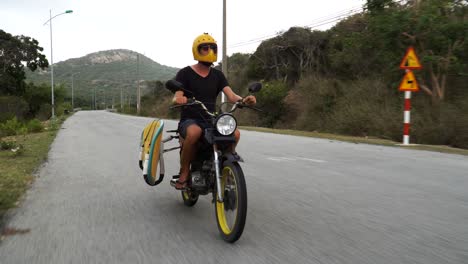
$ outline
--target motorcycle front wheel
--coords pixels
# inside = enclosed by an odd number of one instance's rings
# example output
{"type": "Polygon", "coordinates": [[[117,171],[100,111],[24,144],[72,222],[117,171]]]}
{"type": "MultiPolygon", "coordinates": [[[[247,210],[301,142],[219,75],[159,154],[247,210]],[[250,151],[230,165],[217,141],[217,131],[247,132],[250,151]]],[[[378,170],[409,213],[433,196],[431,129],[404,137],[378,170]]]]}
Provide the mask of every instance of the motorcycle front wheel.
{"type": "Polygon", "coordinates": [[[223,165],[221,182],[223,197],[223,202],[216,201],[215,209],[218,229],[223,239],[228,242],[232,243],[238,240],[242,234],[246,222],[247,206],[247,192],[245,180],[243,172],[240,166],[236,161],[232,163],[226,163],[223,165]]]}

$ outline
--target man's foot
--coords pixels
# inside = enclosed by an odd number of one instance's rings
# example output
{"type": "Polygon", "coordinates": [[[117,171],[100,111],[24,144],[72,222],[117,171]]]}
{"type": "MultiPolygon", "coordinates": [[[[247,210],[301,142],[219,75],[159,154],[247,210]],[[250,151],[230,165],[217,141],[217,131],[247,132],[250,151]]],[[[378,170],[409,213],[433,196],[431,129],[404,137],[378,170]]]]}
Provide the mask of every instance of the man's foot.
{"type": "Polygon", "coordinates": [[[172,180],[173,181],[176,183],[174,185],[175,189],[179,190],[183,190],[187,189],[189,181],[189,175],[185,176],[183,176],[179,174],[179,177],[175,178],[174,176],[172,180]]]}

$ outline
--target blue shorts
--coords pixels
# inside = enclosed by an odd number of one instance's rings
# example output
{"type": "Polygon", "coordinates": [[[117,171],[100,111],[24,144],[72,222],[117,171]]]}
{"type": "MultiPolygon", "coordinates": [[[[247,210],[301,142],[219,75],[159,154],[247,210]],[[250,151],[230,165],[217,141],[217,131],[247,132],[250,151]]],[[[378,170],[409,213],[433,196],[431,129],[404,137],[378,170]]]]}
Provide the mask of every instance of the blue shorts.
{"type": "Polygon", "coordinates": [[[186,131],[189,126],[194,124],[199,126],[202,130],[202,134],[206,128],[212,127],[210,126],[212,125],[202,120],[192,119],[184,119],[186,120],[181,120],[178,125],[178,127],[179,135],[183,138],[187,137],[186,136],[186,131]]]}

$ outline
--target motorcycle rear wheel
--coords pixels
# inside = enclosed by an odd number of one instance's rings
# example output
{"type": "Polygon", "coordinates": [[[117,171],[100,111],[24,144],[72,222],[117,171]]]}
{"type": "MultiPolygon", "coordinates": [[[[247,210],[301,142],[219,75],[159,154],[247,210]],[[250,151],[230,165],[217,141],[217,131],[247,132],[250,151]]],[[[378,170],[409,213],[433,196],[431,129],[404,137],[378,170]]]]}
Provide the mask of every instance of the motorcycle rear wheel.
{"type": "Polygon", "coordinates": [[[247,192],[245,180],[243,172],[240,166],[237,162],[227,163],[223,164],[222,175],[222,180],[221,184],[223,193],[223,202],[216,201],[215,210],[217,221],[217,226],[222,238],[229,243],[233,243],[239,239],[243,232],[246,220],[247,210],[247,192]]]}

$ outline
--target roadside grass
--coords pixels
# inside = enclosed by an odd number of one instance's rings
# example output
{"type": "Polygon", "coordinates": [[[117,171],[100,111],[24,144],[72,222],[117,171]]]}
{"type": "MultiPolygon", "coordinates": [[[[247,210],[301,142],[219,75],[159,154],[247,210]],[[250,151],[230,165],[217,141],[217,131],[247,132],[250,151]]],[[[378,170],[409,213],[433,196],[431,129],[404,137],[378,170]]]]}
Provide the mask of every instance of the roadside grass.
{"type": "Polygon", "coordinates": [[[8,209],[16,207],[25,191],[26,191],[34,179],[34,174],[38,168],[47,158],[50,144],[52,143],[59,129],[65,118],[60,118],[54,123],[46,123],[44,127],[48,128],[43,132],[12,136],[1,138],[2,142],[9,142],[21,147],[15,152],[10,149],[0,149],[0,230],[4,220],[4,216],[8,209]]]}
{"type": "Polygon", "coordinates": [[[429,145],[411,144],[407,146],[402,146],[401,142],[397,142],[385,139],[381,139],[373,137],[357,137],[324,133],[313,132],[282,129],[274,129],[259,127],[241,126],[240,129],[252,131],[263,132],[278,134],[301,136],[318,138],[348,142],[353,143],[362,143],[367,144],[388,146],[395,147],[399,147],[409,149],[432,151],[444,153],[455,154],[463,155],[468,156],[468,150],[464,149],[455,148],[447,146],[429,145]]]}

